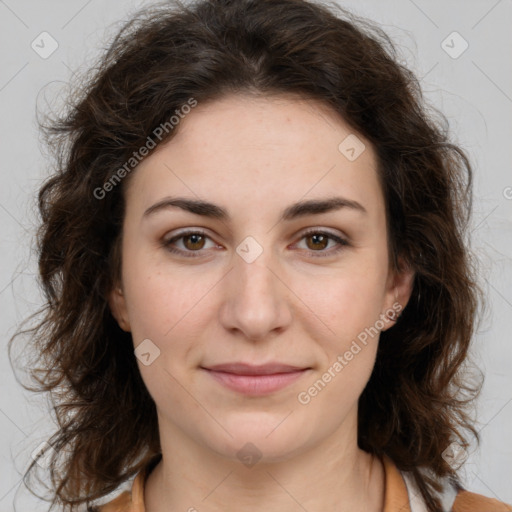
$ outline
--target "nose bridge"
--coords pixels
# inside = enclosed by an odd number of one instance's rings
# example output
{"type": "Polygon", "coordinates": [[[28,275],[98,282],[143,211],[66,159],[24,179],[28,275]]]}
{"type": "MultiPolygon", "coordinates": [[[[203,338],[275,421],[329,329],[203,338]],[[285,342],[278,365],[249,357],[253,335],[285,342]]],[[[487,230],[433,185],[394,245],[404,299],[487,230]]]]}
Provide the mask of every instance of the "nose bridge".
{"type": "Polygon", "coordinates": [[[250,298],[252,297],[260,299],[262,295],[268,299],[275,299],[274,294],[274,283],[275,275],[271,272],[272,264],[272,257],[271,250],[267,250],[250,263],[239,256],[235,266],[235,278],[241,284],[237,292],[242,292],[243,298],[250,298]]]}
{"type": "Polygon", "coordinates": [[[265,247],[253,237],[249,236],[244,239],[236,248],[237,256],[235,259],[235,266],[233,278],[235,280],[235,294],[239,300],[251,304],[254,309],[267,307],[271,302],[276,300],[275,276],[269,269],[276,265],[274,259],[274,252],[268,244],[271,237],[266,237],[265,247]]]}
{"type": "Polygon", "coordinates": [[[273,238],[271,234],[262,232],[255,236],[249,235],[242,239],[235,248],[236,255],[234,255],[235,273],[239,278],[245,281],[251,286],[265,280],[270,272],[269,267],[276,265],[275,258],[275,252],[273,248],[273,238]]]}

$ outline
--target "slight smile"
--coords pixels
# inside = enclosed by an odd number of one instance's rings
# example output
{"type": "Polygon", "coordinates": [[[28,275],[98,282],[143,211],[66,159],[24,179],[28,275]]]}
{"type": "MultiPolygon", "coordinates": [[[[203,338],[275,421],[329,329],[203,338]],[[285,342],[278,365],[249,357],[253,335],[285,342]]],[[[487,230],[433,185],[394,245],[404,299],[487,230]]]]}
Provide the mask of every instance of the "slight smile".
{"type": "Polygon", "coordinates": [[[310,370],[311,368],[298,367],[279,363],[272,363],[261,365],[252,365],[245,363],[227,363],[206,368],[201,367],[218,382],[224,386],[232,390],[246,395],[257,396],[269,394],[282,389],[298,379],[310,370]]]}

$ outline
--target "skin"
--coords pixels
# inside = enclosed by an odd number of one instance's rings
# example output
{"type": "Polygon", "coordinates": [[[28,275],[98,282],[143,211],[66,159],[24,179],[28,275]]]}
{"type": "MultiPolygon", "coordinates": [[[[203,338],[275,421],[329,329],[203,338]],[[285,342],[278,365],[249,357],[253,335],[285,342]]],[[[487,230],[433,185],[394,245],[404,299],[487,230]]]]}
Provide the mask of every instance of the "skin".
{"type": "MultiPolygon", "coordinates": [[[[149,476],[145,491],[146,512],[196,509],[202,511],[238,510],[280,512],[310,510],[382,511],[384,484],[382,464],[357,446],[357,402],[373,370],[379,337],[370,338],[367,344],[308,404],[301,404],[296,397],[315,383],[350,347],[352,342],[397,302],[404,308],[412,291],[412,271],[392,272],[388,253],[384,197],[377,177],[375,152],[370,143],[358,134],[366,148],[356,160],[350,162],[337,147],[354,130],[320,102],[288,96],[258,98],[234,95],[195,107],[180,123],[176,137],[155,149],[131,175],[125,191],[126,204],[122,248],[122,280],[110,295],[110,307],[121,328],[132,333],[135,348],[148,338],[161,352],[149,366],[138,361],[141,375],[157,407],[163,459],[149,476]],[[296,381],[271,395],[250,397],[225,388],[199,367],[242,360],[254,364],[274,361],[311,368],[296,381]],[[347,207],[279,222],[283,208],[300,200],[323,199],[337,195],[359,202],[367,213],[347,207]],[[208,218],[173,207],[143,215],[148,208],[170,195],[205,200],[226,208],[231,218],[226,221],[208,218]],[[245,261],[235,250],[247,236],[253,237],[264,250],[252,263],[245,261]],[[242,464],[236,453],[250,441],[258,448],[261,458],[252,468],[242,464]],[[186,255],[174,254],[163,244],[186,228],[206,231],[206,238],[180,238],[172,245],[186,255]],[[312,227],[349,241],[335,254],[338,243],[329,238],[328,245],[302,233],[312,227]]],[[[391,328],[394,321],[387,321],[384,329],[391,328]]]]}

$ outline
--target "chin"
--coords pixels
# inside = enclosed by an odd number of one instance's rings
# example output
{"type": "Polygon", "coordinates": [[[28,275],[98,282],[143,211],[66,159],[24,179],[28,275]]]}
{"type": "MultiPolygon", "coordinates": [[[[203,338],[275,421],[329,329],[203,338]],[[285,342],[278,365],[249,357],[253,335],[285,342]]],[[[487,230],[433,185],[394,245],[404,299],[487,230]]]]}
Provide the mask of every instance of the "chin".
{"type": "Polygon", "coordinates": [[[225,421],[221,423],[231,435],[225,434],[218,444],[212,438],[209,444],[214,451],[227,458],[244,462],[243,458],[271,463],[288,460],[304,450],[311,440],[311,434],[308,430],[308,423],[299,426],[290,411],[285,411],[280,416],[258,413],[246,414],[241,418],[232,418],[229,422],[225,421]]]}

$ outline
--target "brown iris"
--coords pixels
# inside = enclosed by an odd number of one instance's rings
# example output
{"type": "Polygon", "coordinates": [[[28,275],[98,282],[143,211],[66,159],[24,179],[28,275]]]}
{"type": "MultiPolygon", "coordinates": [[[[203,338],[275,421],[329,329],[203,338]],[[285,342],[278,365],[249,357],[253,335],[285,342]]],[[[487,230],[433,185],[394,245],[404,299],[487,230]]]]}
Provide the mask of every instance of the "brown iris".
{"type": "Polygon", "coordinates": [[[183,236],[183,242],[185,247],[189,250],[199,250],[203,248],[205,240],[204,236],[200,234],[191,234],[183,236]],[[187,245],[186,241],[191,241],[191,243],[187,245]]]}
{"type": "Polygon", "coordinates": [[[309,249],[325,249],[325,248],[328,244],[329,237],[325,235],[321,234],[312,234],[305,237],[308,242],[311,238],[315,240],[316,247],[310,247],[310,245],[311,244],[307,243],[309,249]],[[320,248],[317,244],[321,244],[320,248]]]}

